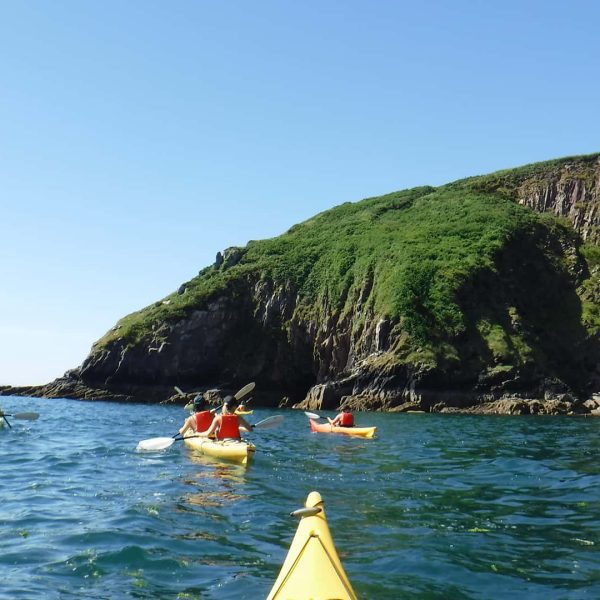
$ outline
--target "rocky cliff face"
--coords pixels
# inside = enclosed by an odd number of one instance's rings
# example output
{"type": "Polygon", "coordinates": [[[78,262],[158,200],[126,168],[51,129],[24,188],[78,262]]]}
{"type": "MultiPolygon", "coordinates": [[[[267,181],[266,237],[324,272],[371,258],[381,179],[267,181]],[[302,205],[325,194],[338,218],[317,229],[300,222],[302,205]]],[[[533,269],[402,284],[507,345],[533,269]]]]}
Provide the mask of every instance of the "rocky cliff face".
{"type": "Polygon", "coordinates": [[[596,244],[600,243],[600,213],[599,209],[600,201],[600,159],[596,159],[584,172],[580,166],[567,163],[559,172],[551,174],[544,182],[534,179],[524,181],[517,191],[517,201],[522,204],[538,212],[548,212],[568,219],[584,240],[596,244]]]}
{"type": "MultiPolygon", "coordinates": [[[[378,410],[465,410],[488,403],[493,413],[505,398],[536,399],[535,412],[544,412],[543,402],[551,402],[562,411],[584,409],[581,401],[594,391],[579,383],[591,381],[598,354],[597,340],[587,334],[581,324],[581,309],[576,290],[589,273],[578,251],[578,237],[533,239],[513,239],[495,258],[495,265],[467,279],[458,292],[458,301],[466,317],[466,327],[459,335],[422,347],[409,343],[402,321],[377,312],[372,301],[373,288],[380,284],[376,269],[347,289],[340,305],[332,306],[324,296],[309,304],[291,280],[276,282],[262,273],[248,271],[233,279],[226,291],[221,290],[180,318],[156,318],[150,330],[136,340],[120,336],[118,326],[108,342],[98,343],[80,367],[61,380],[37,390],[44,395],[82,397],[117,397],[121,399],[156,399],[167,396],[173,385],[201,388],[224,386],[232,388],[254,380],[265,390],[274,389],[287,397],[287,406],[295,403],[312,410],[337,408],[339,404],[378,410]],[[556,256],[569,267],[559,272],[540,252],[540,244],[556,245],[556,256]],[[500,318],[501,333],[486,333],[480,324],[500,318]],[[510,346],[516,338],[528,340],[526,350],[510,346]],[[504,337],[495,345],[489,343],[493,335],[504,337]],[[436,343],[446,351],[437,353],[436,343]]],[[[550,166],[472,179],[469,184],[486,192],[509,194],[518,204],[567,218],[586,241],[598,244],[598,210],[600,182],[600,157],[552,162],[550,166]]],[[[219,254],[212,270],[234,269],[244,257],[244,248],[219,254]]],[[[184,283],[177,293],[184,296],[189,291],[184,283]]]]}
{"type": "Polygon", "coordinates": [[[155,329],[151,340],[132,344],[118,337],[108,345],[92,351],[79,369],[79,378],[88,385],[118,389],[132,383],[157,385],[166,384],[196,385],[200,382],[232,383],[266,378],[273,386],[292,387],[296,385],[304,386],[313,376],[313,363],[310,349],[305,343],[305,332],[297,329],[289,337],[281,324],[291,322],[296,300],[294,291],[288,287],[275,287],[272,282],[238,279],[235,294],[214,296],[205,309],[192,311],[187,318],[174,322],[163,321],[155,329]]]}
{"type": "Polygon", "coordinates": [[[482,187],[488,190],[504,190],[518,203],[541,213],[548,213],[567,219],[584,240],[597,245],[600,241],[600,157],[596,155],[577,157],[533,165],[531,169],[526,168],[480,177],[482,187]]]}

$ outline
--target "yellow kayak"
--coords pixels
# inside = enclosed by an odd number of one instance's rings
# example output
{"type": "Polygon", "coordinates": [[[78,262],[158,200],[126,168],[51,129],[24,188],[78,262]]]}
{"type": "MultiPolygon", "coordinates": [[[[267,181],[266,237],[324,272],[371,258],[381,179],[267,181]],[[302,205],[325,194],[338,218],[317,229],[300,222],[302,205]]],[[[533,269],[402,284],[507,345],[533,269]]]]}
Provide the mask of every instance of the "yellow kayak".
{"type": "Polygon", "coordinates": [[[235,413],[237,415],[249,415],[253,414],[253,410],[246,411],[244,410],[236,410],[235,413]]]}
{"type": "Polygon", "coordinates": [[[251,461],[254,455],[256,448],[252,443],[241,440],[232,439],[218,440],[202,437],[192,437],[196,435],[191,431],[184,436],[184,443],[190,448],[202,454],[217,458],[236,462],[245,465],[251,461]]]}
{"type": "Polygon", "coordinates": [[[286,558],[276,581],[266,600],[357,600],[356,596],[340,561],[331,536],[324,511],[322,498],[318,492],[313,491],[308,496],[304,508],[295,513],[302,517],[286,558]]]}
{"type": "Polygon", "coordinates": [[[368,438],[374,437],[376,430],[376,426],[368,427],[346,427],[334,426],[328,423],[318,423],[313,419],[309,420],[310,427],[313,432],[342,434],[352,436],[356,436],[368,438]]]}

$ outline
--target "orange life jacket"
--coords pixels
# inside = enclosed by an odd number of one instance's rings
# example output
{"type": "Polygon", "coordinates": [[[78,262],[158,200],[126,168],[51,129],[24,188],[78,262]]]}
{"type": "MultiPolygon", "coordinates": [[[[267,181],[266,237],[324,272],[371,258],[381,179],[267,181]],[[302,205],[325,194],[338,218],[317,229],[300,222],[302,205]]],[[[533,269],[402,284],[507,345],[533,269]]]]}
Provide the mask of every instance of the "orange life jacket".
{"type": "Polygon", "coordinates": [[[196,425],[196,431],[201,432],[207,430],[210,426],[212,424],[213,416],[209,411],[203,411],[195,413],[196,425]]]}
{"type": "Polygon", "coordinates": [[[221,439],[230,438],[239,439],[241,438],[239,430],[238,419],[237,415],[227,415],[221,414],[221,423],[217,435],[217,439],[221,439]]]}
{"type": "Polygon", "coordinates": [[[343,412],[341,416],[340,422],[340,426],[345,427],[353,427],[354,425],[354,421],[353,416],[351,413],[343,412]]]}

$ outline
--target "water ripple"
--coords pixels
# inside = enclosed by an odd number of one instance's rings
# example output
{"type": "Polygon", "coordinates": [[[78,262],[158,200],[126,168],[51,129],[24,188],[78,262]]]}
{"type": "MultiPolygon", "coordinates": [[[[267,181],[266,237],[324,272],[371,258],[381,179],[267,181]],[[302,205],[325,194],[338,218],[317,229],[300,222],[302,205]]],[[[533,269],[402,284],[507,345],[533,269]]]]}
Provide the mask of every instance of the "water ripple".
{"type": "MultiPolygon", "coordinates": [[[[259,449],[254,464],[246,468],[195,455],[179,443],[163,453],[139,453],[134,450],[140,439],[174,434],[185,416],[177,407],[13,398],[3,398],[2,408],[11,412],[36,410],[43,415],[37,423],[15,421],[13,429],[0,431],[0,448],[3,458],[0,523],[0,563],[3,568],[2,599],[59,598],[147,598],[258,599],[266,596],[284,558],[297,523],[287,516],[314,488],[322,493],[337,548],[359,597],[381,600],[404,598],[600,598],[599,551],[600,478],[598,468],[600,419],[474,417],[450,415],[358,414],[358,423],[378,425],[378,436],[372,440],[311,433],[303,413],[286,411],[284,426],[252,435],[259,449]]],[[[275,413],[257,408],[254,422],[275,413]]]]}

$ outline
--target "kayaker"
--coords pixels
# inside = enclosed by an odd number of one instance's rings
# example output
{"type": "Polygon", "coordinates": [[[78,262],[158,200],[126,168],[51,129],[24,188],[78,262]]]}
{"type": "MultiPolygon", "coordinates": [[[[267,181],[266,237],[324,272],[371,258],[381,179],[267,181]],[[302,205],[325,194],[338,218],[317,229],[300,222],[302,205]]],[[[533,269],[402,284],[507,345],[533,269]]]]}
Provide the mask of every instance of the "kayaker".
{"type": "Polygon", "coordinates": [[[216,433],[217,439],[225,439],[227,438],[240,439],[240,427],[245,431],[252,431],[252,426],[244,418],[235,414],[237,403],[235,399],[231,396],[226,396],[224,400],[223,406],[221,414],[216,416],[207,430],[203,431],[198,431],[198,435],[207,436],[216,433]]]}
{"type": "Polygon", "coordinates": [[[182,435],[191,428],[194,433],[204,432],[203,431],[211,426],[213,419],[213,414],[208,410],[206,410],[206,400],[202,394],[197,394],[193,401],[193,406],[194,414],[187,418],[179,432],[182,435]]]}
{"type": "Polygon", "coordinates": [[[333,426],[346,427],[354,427],[354,419],[349,407],[343,407],[342,412],[337,415],[334,419],[328,418],[329,423],[333,426]]]}

